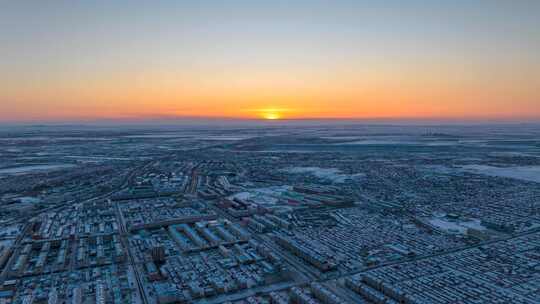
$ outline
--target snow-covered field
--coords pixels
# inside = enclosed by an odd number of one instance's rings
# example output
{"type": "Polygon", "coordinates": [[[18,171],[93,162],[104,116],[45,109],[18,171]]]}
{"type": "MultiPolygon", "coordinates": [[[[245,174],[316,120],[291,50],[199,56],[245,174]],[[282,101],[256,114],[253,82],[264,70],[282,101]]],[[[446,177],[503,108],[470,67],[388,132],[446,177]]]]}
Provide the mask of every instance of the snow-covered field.
{"type": "Polygon", "coordinates": [[[345,182],[345,180],[358,177],[362,177],[364,174],[353,174],[355,175],[342,174],[340,170],[335,168],[306,167],[289,167],[291,168],[282,169],[282,171],[295,174],[301,174],[305,173],[310,174],[318,178],[332,181],[334,183],[341,183],[345,182]]]}
{"type": "Polygon", "coordinates": [[[229,136],[217,135],[215,136],[209,136],[199,137],[198,139],[204,140],[229,141],[238,141],[251,138],[253,137],[249,136],[229,136]]]}
{"type": "Polygon", "coordinates": [[[2,238],[13,237],[18,235],[21,231],[22,225],[20,224],[14,224],[16,225],[12,225],[4,227],[0,230],[0,237],[2,238]]]}
{"type": "Polygon", "coordinates": [[[273,186],[275,187],[258,188],[243,192],[237,193],[229,197],[231,199],[236,198],[244,200],[251,200],[257,204],[264,205],[274,205],[278,202],[278,198],[282,193],[293,190],[291,186],[273,186]]]}
{"type": "Polygon", "coordinates": [[[465,234],[469,228],[480,230],[485,230],[486,228],[480,224],[480,220],[460,221],[449,221],[445,219],[441,218],[433,218],[429,220],[430,224],[438,228],[447,232],[452,232],[461,234],[465,234]]]}
{"type": "Polygon", "coordinates": [[[540,183],[540,166],[533,166],[511,167],[496,167],[484,165],[466,165],[461,167],[464,171],[492,176],[504,177],[517,179],[531,181],[540,183]]]}
{"type": "MultiPolygon", "coordinates": [[[[540,166],[524,166],[502,167],[498,167],[486,165],[464,165],[457,167],[449,167],[442,165],[427,165],[419,167],[420,169],[443,174],[449,174],[462,172],[466,172],[490,176],[512,178],[521,180],[537,182],[540,183],[540,166]]],[[[470,161],[475,161],[478,159],[466,159],[470,161]]]]}
{"type": "Polygon", "coordinates": [[[421,144],[420,142],[412,141],[387,140],[381,139],[365,139],[367,140],[362,140],[349,142],[337,143],[333,145],[412,145],[421,144]]]}
{"type": "Polygon", "coordinates": [[[21,203],[36,204],[41,202],[41,199],[37,197],[33,197],[25,196],[23,197],[19,197],[18,199],[21,203]]]}
{"type": "Polygon", "coordinates": [[[165,139],[174,138],[184,138],[188,139],[209,140],[235,141],[242,140],[252,138],[252,136],[244,135],[233,136],[227,135],[206,135],[208,136],[182,133],[167,133],[165,134],[147,134],[127,135],[123,137],[128,138],[135,138],[146,139],[161,138],[165,139]]]}
{"type": "Polygon", "coordinates": [[[69,164],[56,164],[54,165],[36,165],[17,167],[10,168],[0,169],[0,174],[19,174],[32,172],[37,171],[50,171],[54,170],[70,168],[75,167],[75,165],[69,164]]]}

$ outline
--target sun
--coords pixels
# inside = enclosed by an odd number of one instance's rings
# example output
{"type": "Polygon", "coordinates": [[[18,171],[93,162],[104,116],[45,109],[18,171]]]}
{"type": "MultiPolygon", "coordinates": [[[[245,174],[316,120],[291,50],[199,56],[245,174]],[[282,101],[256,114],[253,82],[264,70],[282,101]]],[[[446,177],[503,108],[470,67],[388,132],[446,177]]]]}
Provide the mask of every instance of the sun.
{"type": "Polygon", "coordinates": [[[275,112],[268,112],[263,114],[263,118],[267,120],[277,120],[281,118],[280,114],[275,112]]]}
{"type": "Polygon", "coordinates": [[[285,119],[285,118],[290,110],[286,108],[276,107],[269,107],[265,108],[262,108],[250,110],[248,111],[255,112],[254,116],[258,118],[258,119],[269,120],[278,120],[285,119]]]}

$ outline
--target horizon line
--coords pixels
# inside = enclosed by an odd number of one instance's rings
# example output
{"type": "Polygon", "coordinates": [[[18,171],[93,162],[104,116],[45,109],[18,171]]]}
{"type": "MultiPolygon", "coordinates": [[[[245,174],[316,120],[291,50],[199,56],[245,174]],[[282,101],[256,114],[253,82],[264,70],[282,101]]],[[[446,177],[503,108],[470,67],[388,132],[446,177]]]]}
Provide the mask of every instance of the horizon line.
{"type": "Polygon", "coordinates": [[[195,124],[200,124],[225,123],[229,124],[238,123],[242,124],[247,123],[277,125],[282,125],[288,123],[304,123],[315,122],[336,124],[341,123],[372,123],[379,124],[383,123],[398,124],[424,123],[435,124],[529,124],[540,124],[540,117],[374,117],[370,118],[352,117],[316,117],[271,119],[238,117],[216,116],[163,116],[157,117],[151,116],[149,117],[88,118],[58,119],[27,119],[4,121],[0,120],[0,126],[22,126],[43,125],[47,126],[70,125],[97,125],[101,124],[136,125],[156,125],[195,124]]]}

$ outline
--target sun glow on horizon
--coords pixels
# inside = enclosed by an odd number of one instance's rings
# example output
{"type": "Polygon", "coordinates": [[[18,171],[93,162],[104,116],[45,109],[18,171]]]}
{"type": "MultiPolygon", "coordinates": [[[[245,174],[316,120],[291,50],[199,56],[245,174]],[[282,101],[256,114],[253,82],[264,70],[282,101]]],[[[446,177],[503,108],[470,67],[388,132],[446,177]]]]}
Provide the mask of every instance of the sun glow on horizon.
{"type": "Polygon", "coordinates": [[[279,114],[275,113],[267,113],[264,115],[264,119],[269,120],[276,120],[281,119],[281,116],[279,114]]]}
{"type": "Polygon", "coordinates": [[[257,116],[265,120],[279,120],[284,118],[284,112],[287,112],[291,110],[280,108],[263,108],[265,109],[260,109],[254,110],[257,112],[257,116]]]}
{"type": "Polygon", "coordinates": [[[81,121],[91,120],[226,119],[274,121],[312,119],[427,119],[540,121],[540,1],[467,1],[456,4],[449,1],[392,1],[383,4],[360,1],[296,1],[287,5],[277,5],[272,1],[158,1],[150,3],[135,0],[140,5],[126,5],[122,0],[104,5],[89,0],[71,6],[61,1],[45,4],[39,1],[7,1],[0,11],[0,20],[9,26],[0,27],[0,122],[81,121]]]}

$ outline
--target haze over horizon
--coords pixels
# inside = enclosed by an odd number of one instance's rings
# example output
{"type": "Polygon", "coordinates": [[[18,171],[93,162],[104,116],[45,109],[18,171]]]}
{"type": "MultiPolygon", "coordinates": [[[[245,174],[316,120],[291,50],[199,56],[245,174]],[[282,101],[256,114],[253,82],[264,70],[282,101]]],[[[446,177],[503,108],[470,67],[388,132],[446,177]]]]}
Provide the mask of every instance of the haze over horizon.
{"type": "Polygon", "coordinates": [[[539,121],[540,115],[540,1],[517,1],[391,1],[384,4],[342,0],[338,1],[271,1],[133,1],[52,1],[48,2],[14,1],[3,3],[0,17],[0,123],[77,121],[179,119],[356,119],[482,121],[539,121]]]}

